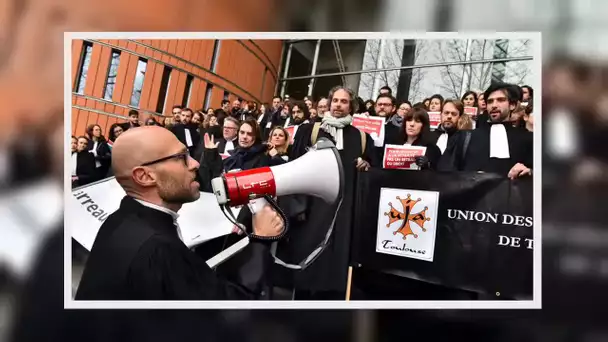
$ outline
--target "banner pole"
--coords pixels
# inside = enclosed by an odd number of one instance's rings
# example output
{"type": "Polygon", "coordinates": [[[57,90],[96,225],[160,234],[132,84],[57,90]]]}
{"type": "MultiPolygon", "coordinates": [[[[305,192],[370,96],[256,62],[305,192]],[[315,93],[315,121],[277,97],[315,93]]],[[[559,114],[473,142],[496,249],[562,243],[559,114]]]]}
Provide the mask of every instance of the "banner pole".
{"type": "Polygon", "coordinates": [[[346,296],[345,300],[347,301],[350,301],[351,290],[352,280],[352,275],[353,267],[349,265],[347,283],[346,292],[346,296]]]}

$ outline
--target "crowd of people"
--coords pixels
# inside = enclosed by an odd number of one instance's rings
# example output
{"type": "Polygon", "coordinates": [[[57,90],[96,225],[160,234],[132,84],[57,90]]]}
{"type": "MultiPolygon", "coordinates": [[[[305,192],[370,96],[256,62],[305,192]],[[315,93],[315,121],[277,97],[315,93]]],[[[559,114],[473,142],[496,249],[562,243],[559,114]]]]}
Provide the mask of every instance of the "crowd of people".
{"type": "MultiPolygon", "coordinates": [[[[111,151],[113,142],[125,131],[132,127],[155,125],[165,127],[174,133],[178,139],[188,147],[192,157],[201,162],[201,168],[218,168],[217,159],[203,158],[205,149],[216,145],[219,156],[224,160],[234,152],[239,156],[246,154],[245,158],[232,158],[226,162],[228,169],[257,167],[272,163],[258,160],[264,154],[274,164],[288,161],[295,137],[291,137],[286,127],[318,122],[322,123],[326,115],[331,116],[329,99],[325,96],[315,100],[308,96],[301,101],[275,96],[270,103],[258,103],[237,99],[232,102],[223,99],[220,109],[194,110],[175,105],[172,109],[172,116],[159,119],[152,115],[142,123],[138,110],[130,110],[127,123],[114,123],[109,129],[108,138],[104,136],[100,124],[88,125],[85,135],[72,137],[72,183],[75,188],[111,176],[111,151]],[[242,130],[250,132],[251,140],[244,135],[241,140],[238,133],[242,130]],[[257,162],[251,161],[251,154],[257,154],[257,162]],[[203,139],[207,133],[211,140],[203,139]],[[245,159],[249,161],[247,165],[242,164],[245,159]]],[[[465,167],[455,157],[458,153],[455,142],[469,134],[453,134],[459,132],[470,132],[492,121],[484,92],[468,91],[459,99],[444,99],[442,95],[436,94],[414,104],[407,100],[396,100],[389,86],[383,86],[377,99],[364,101],[351,92],[353,99],[350,108],[351,114],[386,117],[386,133],[384,144],[407,144],[427,147],[426,155],[416,161],[421,167],[436,170],[461,170],[465,167]],[[428,112],[441,112],[441,123],[437,129],[431,129],[428,112]],[[476,108],[477,115],[465,114],[465,107],[476,108]]],[[[532,132],[534,127],[533,108],[533,89],[529,86],[508,85],[509,101],[515,101],[506,120],[511,128],[532,132]]],[[[375,150],[373,163],[378,166],[382,160],[384,147],[375,150]]]]}
{"type": "MultiPolygon", "coordinates": [[[[468,91],[459,99],[446,99],[437,94],[415,104],[395,99],[389,87],[383,87],[375,100],[364,101],[345,86],[336,86],[324,97],[314,100],[308,97],[301,100],[284,99],[278,96],[274,97],[271,104],[223,100],[221,108],[198,111],[174,105],[171,116],[160,123],[151,117],[144,125],[164,126],[185,147],[184,152],[196,161],[196,179],[202,192],[211,192],[211,180],[225,172],[277,165],[299,158],[321,137],[329,138],[337,147],[344,169],[344,191],[342,204],[337,212],[321,200],[303,195],[282,196],[276,199],[290,221],[290,232],[279,244],[278,255],[292,262],[304,260],[323,238],[335,215],[336,225],[331,245],[306,271],[288,272],[284,268],[273,273],[272,286],[276,288],[293,289],[292,299],[343,299],[346,284],[357,173],[383,167],[384,148],[387,144],[426,146],[426,152],[415,159],[415,164],[424,172],[482,171],[501,174],[512,179],[531,175],[533,166],[533,91],[531,87],[495,82],[483,93],[468,91]],[[354,114],[385,118],[385,140],[380,144],[370,135],[353,126],[354,114]],[[437,127],[432,128],[429,113],[440,113],[441,120],[437,127]],[[470,114],[464,112],[467,107],[477,108],[470,114]]],[[[110,139],[104,139],[99,125],[91,125],[87,130],[87,137],[72,138],[73,162],[72,172],[74,185],[80,185],[111,175],[112,145],[125,131],[140,125],[138,111],[131,111],[128,122],[111,126],[110,139]]],[[[208,241],[194,251],[205,261],[239,239],[241,231],[235,227],[234,234],[208,241]]],[[[237,281],[239,268],[229,261],[215,271],[223,277],[237,281]]],[[[241,210],[237,219],[249,231],[253,231],[251,214],[245,205],[241,210]]],[[[176,294],[167,294],[166,298],[182,298],[176,294]]]]}

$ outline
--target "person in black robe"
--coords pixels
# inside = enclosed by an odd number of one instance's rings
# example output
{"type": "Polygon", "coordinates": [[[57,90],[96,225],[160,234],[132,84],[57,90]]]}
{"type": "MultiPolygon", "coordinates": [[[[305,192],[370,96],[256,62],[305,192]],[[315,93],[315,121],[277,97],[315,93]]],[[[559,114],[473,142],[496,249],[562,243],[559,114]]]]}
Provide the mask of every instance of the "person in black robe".
{"type": "Polygon", "coordinates": [[[461,101],[448,99],[443,104],[441,110],[441,122],[438,128],[430,133],[431,142],[435,143],[440,148],[442,155],[448,148],[448,146],[452,147],[456,141],[455,137],[458,130],[458,121],[464,112],[464,106],[461,101]]]}
{"type": "Polygon", "coordinates": [[[273,114],[272,121],[271,130],[278,126],[283,127],[290,127],[293,123],[290,114],[292,110],[292,106],[291,103],[286,103],[282,105],[281,110],[277,111],[273,114]]]}
{"type": "Polygon", "coordinates": [[[86,149],[89,143],[88,138],[82,136],[78,138],[72,137],[71,173],[72,179],[72,188],[89,184],[97,180],[97,174],[95,166],[95,156],[86,149]]]}
{"type": "MultiPolygon", "coordinates": [[[[396,99],[392,96],[388,94],[379,94],[375,103],[374,115],[386,118],[384,129],[385,129],[384,141],[382,146],[376,147],[375,155],[378,159],[377,164],[381,165],[384,155],[384,148],[386,144],[396,144],[399,139],[401,128],[403,124],[406,111],[404,110],[396,110],[396,99]]],[[[399,108],[402,106],[406,107],[406,104],[400,104],[399,108]]]]}
{"type": "MultiPolygon", "coordinates": [[[[184,203],[195,201],[200,196],[199,185],[194,179],[199,164],[189,157],[187,148],[165,129],[153,125],[128,131],[114,145],[112,162],[116,178],[127,194],[122,201],[119,209],[108,217],[101,227],[89,255],[75,299],[80,300],[230,300],[253,299],[262,297],[268,270],[272,263],[268,245],[262,241],[252,240],[245,250],[233,257],[243,261],[237,284],[217,277],[204,260],[188,249],[181,239],[177,222],[178,211],[184,203]]],[[[281,232],[283,224],[278,215],[267,206],[254,217],[253,231],[260,236],[274,236],[281,232]]]]}
{"type": "Polygon", "coordinates": [[[263,103],[260,107],[260,113],[257,119],[258,125],[259,125],[260,133],[263,138],[267,138],[271,130],[272,122],[272,112],[267,103],[263,103]]]}
{"type": "MultiPolygon", "coordinates": [[[[533,165],[533,148],[532,133],[520,127],[513,127],[510,121],[510,114],[516,107],[519,99],[512,85],[503,83],[497,83],[489,87],[484,94],[490,121],[484,125],[479,125],[472,133],[465,153],[456,152],[464,156],[462,165],[457,165],[456,169],[466,171],[478,171],[498,173],[513,178],[531,174],[533,165]]],[[[463,149],[464,145],[460,144],[459,149],[463,149]]]]}
{"type": "Polygon", "coordinates": [[[181,123],[175,125],[171,128],[171,132],[175,135],[182,144],[186,145],[189,151],[190,156],[194,157],[196,149],[198,148],[201,142],[201,138],[198,129],[198,125],[191,122],[193,114],[193,111],[189,108],[184,108],[181,112],[181,123]]]}
{"type": "Polygon", "coordinates": [[[105,138],[101,133],[101,126],[97,124],[92,124],[87,129],[87,134],[89,138],[87,149],[95,157],[96,176],[96,180],[104,179],[108,173],[111,165],[111,150],[107,143],[105,138]]]}
{"type": "Polygon", "coordinates": [[[474,130],[481,126],[486,125],[489,121],[489,115],[487,111],[487,108],[484,96],[485,96],[484,93],[479,93],[477,99],[478,115],[474,118],[475,120],[475,126],[474,130]]]}
{"type": "MultiPolygon", "coordinates": [[[[227,117],[224,121],[223,127],[221,129],[221,138],[216,135],[217,129],[210,129],[205,133],[207,133],[214,138],[214,142],[217,143],[217,150],[220,157],[232,154],[232,153],[238,146],[238,129],[240,125],[239,121],[231,117],[227,117]]],[[[197,146],[193,157],[202,165],[200,169],[203,169],[205,164],[203,160],[206,148],[203,141],[197,146]]]]}
{"type": "Polygon", "coordinates": [[[439,149],[441,153],[437,166],[437,171],[453,171],[458,170],[463,162],[462,157],[459,153],[463,153],[457,148],[465,144],[464,141],[470,141],[471,130],[459,129],[458,126],[460,121],[463,120],[464,109],[464,105],[461,101],[448,99],[443,104],[441,110],[441,123],[437,129],[430,134],[431,141],[435,143],[439,149]]]}
{"type": "Polygon", "coordinates": [[[306,153],[308,148],[317,142],[312,140],[316,125],[318,129],[317,138],[326,137],[335,143],[340,155],[344,171],[344,191],[342,205],[336,213],[336,205],[329,205],[320,199],[309,197],[303,215],[307,218],[296,225],[290,220],[290,229],[285,240],[278,243],[277,254],[289,254],[292,259],[284,261],[295,263],[302,261],[319,245],[330,227],[333,217],[337,214],[333,235],[328,246],[308,268],[294,273],[295,299],[343,299],[346,287],[349,258],[355,183],[358,170],[362,171],[369,170],[375,160],[373,141],[369,134],[363,134],[356,128],[351,125],[353,113],[357,111],[354,91],[338,85],[330,91],[329,98],[331,116],[325,116],[321,125],[313,123],[301,125],[297,131],[289,160],[294,160],[306,153]]]}

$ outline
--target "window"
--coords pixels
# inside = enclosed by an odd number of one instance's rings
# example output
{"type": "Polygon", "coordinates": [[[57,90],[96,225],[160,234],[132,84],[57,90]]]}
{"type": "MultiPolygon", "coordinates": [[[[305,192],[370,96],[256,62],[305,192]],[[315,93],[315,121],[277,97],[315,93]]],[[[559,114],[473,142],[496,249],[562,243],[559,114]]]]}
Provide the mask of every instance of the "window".
{"type": "Polygon", "coordinates": [[[221,42],[220,40],[215,40],[214,45],[212,58],[211,62],[211,66],[210,68],[212,72],[215,72],[216,71],[217,61],[219,54],[221,42]]]}
{"type": "Polygon", "coordinates": [[[147,64],[147,60],[143,59],[139,59],[138,62],[136,74],[134,82],[133,92],[132,93],[130,105],[134,107],[139,107],[139,104],[144,81],[147,64]]]}
{"type": "Polygon", "coordinates": [[[208,83],[206,87],[205,97],[204,100],[203,107],[206,111],[209,108],[213,86],[212,84],[208,83]]]}
{"type": "Polygon", "coordinates": [[[156,110],[157,113],[164,113],[165,102],[168,92],[170,81],[172,68],[165,65],[164,68],[161,80],[161,84],[159,92],[156,110]]]}
{"type": "Polygon", "coordinates": [[[83,46],[78,75],[77,76],[77,82],[75,86],[75,91],[79,94],[83,94],[86,82],[86,79],[91,59],[92,51],[92,47],[93,49],[92,43],[86,42],[83,45],[83,46]]]}
{"type": "Polygon", "coordinates": [[[192,88],[191,86],[193,81],[193,76],[191,75],[187,75],[185,87],[184,92],[182,99],[182,108],[188,107],[189,102],[192,88]]]}
{"type": "Polygon", "coordinates": [[[105,87],[104,96],[104,100],[112,101],[113,93],[115,85],[120,56],[120,51],[112,50],[111,59],[105,87]]]}
{"type": "Polygon", "coordinates": [[[223,99],[225,100],[229,100],[229,96],[230,94],[229,92],[225,90],[223,95],[223,99]]]}

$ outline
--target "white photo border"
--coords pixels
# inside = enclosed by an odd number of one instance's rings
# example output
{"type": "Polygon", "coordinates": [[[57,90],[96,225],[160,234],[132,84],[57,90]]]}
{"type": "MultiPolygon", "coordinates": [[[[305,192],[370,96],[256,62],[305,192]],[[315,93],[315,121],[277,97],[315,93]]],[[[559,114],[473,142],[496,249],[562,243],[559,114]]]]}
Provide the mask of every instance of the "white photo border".
{"type": "MultiPolygon", "coordinates": [[[[533,236],[534,243],[533,254],[533,300],[493,301],[301,301],[142,301],[76,301],[72,299],[72,245],[69,224],[69,202],[71,194],[71,180],[67,171],[70,167],[70,149],[64,148],[64,199],[66,203],[64,221],[64,309],[71,309],[542,309],[542,210],[541,201],[542,181],[541,177],[542,167],[541,149],[542,139],[542,125],[538,124],[534,126],[533,145],[534,162],[533,183],[533,213],[534,217],[533,236]]],[[[533,41],[532,80],[531,86],[535,89],[534,102],[534,111],[535,121],[542,122],[542,105],[541,101],[542,87],[542,67],[541,32],[466,32],[427,32],[393,31],[389,32],[276,32],[272,33],[234,32],[64,32],[64,85],[65,147],[70,146],[71,137],[72,87],[72,41],[76,39],[263,39],[271,40],[302,39],[425,39],[433,40],[448,39],[529,39],[533,41]]]]}

